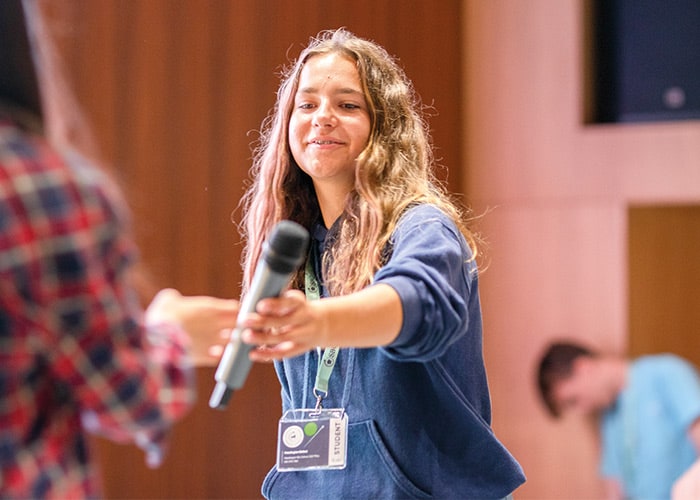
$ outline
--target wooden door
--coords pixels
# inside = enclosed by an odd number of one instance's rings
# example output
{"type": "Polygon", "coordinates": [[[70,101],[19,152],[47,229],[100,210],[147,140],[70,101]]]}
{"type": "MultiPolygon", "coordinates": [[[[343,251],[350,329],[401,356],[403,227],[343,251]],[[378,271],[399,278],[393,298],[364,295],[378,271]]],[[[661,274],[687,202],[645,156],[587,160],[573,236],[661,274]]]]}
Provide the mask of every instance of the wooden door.
{"type": "Polygon", "coordinates": [[[700,367],[700,205],[674,205],[670,206],[636,206],[629,209],[629,298],[630,354],[634,356],[651,353],[672,352],[687,358],[700,367]]]}

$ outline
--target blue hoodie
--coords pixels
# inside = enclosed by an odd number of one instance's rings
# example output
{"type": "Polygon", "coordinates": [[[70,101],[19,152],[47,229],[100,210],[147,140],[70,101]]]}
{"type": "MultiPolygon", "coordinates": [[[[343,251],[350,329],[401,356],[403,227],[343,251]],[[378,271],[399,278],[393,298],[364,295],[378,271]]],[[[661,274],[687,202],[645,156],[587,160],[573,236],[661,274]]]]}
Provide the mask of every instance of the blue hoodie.
{"type": "MultiPolygon", "coordinates": [[[[404,319],[399,335],[391,345],[381,348],[341,349],[323,403],[324,408],[344,408],[349,416],[347,464],[345,469],[280,472],[274,466],[265,479],[261,492],[267,498],[383,498],[504,498],[525,481],[522,468],[492,433],[490,399],[482,352],[482,325],[476,266],[469,248],[453,222],[440,210],[430,205],[415,205],[403,215],[391,239],[391,254],[386,264],[376,273],[374,283],[384,283],[393,287],[401,297],[404,319]]],[[[282,387],[283,410],[315,407],[313,388],[319,354],[311,352],[275,364],[282,387]]],[[[314,233],[315,255],[321,255],[326,245],[328,232],[319,225],[314,233]]],[[[317,258],[315,269],[319,277],[320,262],[317,258]]]]}

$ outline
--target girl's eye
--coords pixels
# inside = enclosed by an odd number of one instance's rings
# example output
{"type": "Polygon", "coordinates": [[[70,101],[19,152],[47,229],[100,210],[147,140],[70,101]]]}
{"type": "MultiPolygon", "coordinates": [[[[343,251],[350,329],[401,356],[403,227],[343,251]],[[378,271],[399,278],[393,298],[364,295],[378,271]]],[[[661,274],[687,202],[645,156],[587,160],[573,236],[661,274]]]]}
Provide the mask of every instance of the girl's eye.
{"type": "Polygon", "coordinates": [[[311,109],[313,108],[313,104],[306,102],[304,103],[302,103],[297,106],[300,109],[311,109]]]}
{"type": "Polygon", "coordinates": [[[346,103],[342,104],[342,107],[346,109],[359,109],[360,107],[359,105],[352,103],[346,103]]]}

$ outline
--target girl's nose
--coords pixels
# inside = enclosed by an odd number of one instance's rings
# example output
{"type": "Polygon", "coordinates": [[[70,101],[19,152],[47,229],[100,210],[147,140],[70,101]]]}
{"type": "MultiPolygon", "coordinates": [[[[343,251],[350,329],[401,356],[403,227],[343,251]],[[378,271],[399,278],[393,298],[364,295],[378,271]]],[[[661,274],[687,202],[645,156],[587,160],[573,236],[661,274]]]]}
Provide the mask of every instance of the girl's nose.
{"type": "Polygon", "coordinates": [[[321,102],[318,106],[314,114],[313,119],[313,125],[318,127],[333,126],[335,123],[335,116],[333,112],[330,104],[326,102],[321,102]]]}

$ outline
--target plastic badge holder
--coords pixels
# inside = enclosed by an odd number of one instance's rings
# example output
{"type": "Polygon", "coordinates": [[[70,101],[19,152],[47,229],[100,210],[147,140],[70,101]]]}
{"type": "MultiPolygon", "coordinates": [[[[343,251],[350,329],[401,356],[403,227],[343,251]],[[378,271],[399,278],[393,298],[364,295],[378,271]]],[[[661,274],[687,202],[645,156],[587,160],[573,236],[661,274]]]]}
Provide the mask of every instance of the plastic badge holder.
{"type": "Polygon", "coordinates": [[[282,471],[292,471],[316,469],[344,469],[346,465],[348,417],[343,409],[302,409],[287,411],[280,420],[279,427],[277,458],[277,470],[282,471]]]}

